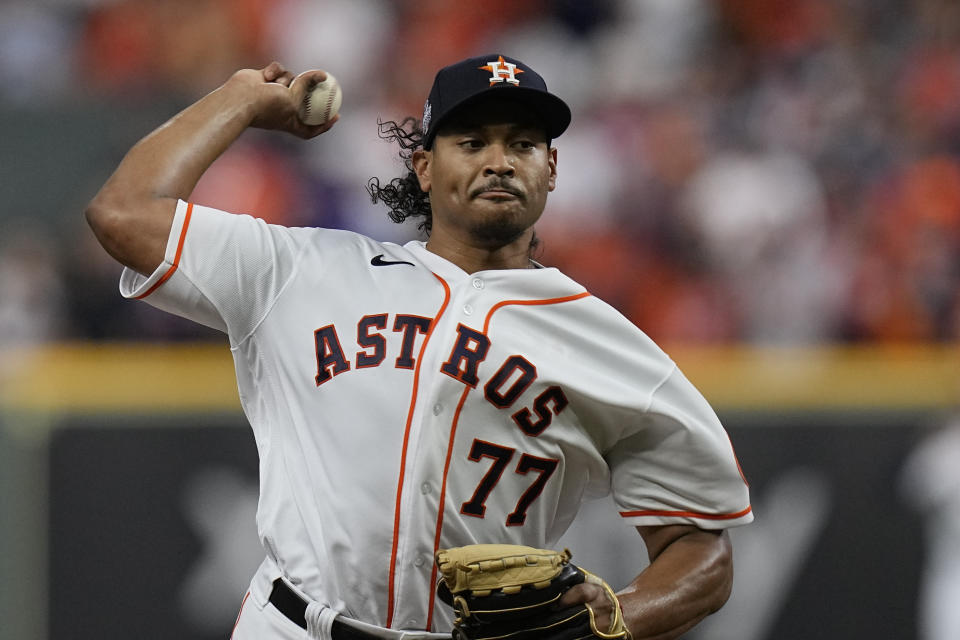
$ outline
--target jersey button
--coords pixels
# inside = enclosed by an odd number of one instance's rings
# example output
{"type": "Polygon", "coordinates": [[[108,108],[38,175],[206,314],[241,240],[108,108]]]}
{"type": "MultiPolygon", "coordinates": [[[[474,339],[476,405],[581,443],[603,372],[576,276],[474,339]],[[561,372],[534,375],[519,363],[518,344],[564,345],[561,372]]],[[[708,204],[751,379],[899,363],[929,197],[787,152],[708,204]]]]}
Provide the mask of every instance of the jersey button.
{"type": "Polygon", "coordinates": [[[472,280],[472,285],[474,288],[479,290],[484,288],[484,282],[481,278],[476,278],[472,280]]]}
{"type": "Polygon", "coordinates": [[[442,412],[443,408],[442,404],[440,403],[436,403],[433,407],[433,413],[436,417],[437,416],[442,412]]]}
{"type": "Polygon", "coordinates": [[[418,555],[415,559],[413,564],[417,567],[423,567],[426,562],[425,557],[422,555],[418,555]]]}
{"type": "Polygon", "coordinates": [[[466,315],[471,315],[473,312],[473,307],[469,304],[465,304],[463,307],[463,313],[466,315]]]}
{"type": "Polygon", "coordinates": [[[423,484],[422,482],[420,489],[422,494],[426,495],[430,493],[431,493],[432,489],[431,483],[425,482],[423,484]]]}

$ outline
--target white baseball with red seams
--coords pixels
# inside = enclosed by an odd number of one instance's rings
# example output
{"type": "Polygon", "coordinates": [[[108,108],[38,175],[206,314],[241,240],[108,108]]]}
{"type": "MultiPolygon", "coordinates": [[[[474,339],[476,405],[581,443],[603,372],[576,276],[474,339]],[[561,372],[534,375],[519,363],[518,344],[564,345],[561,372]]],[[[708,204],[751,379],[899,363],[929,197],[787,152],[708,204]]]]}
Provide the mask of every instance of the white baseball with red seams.
{"type": "Polygon", "coordinates": [[[325,124],[338,113],[342,103],[342,91],[339,83],[332,74],[327,73],[326,79],[313,86],[305,95],[298,115],[303,122],[309,125],[316,126],[325,124]]]}
{"type": "Polygon", "coordinates": [[[471,275],[414,241],[399,247],[345,231],[278,227],[256,219],[179,202],[163,264],[148,278],[128,269],[121,277],[121,293],[227,332],[235,361],[241,402],[252,427],[260,457],[258,529],[268,557],[251,588],[250,600],[263,611],[270,581],[282,575],[310,600],[363,623],[383,628],[449,631],[451,616],[434,598],[436,549],[488,541],[551,548],[572,522],[584,497],[613,494],[625,526],[682,523],[716,530],[752,521],[748,492],[727,436],[711,408],[662,350],[616,311],[554,268],[480,271],[471,275]]]}

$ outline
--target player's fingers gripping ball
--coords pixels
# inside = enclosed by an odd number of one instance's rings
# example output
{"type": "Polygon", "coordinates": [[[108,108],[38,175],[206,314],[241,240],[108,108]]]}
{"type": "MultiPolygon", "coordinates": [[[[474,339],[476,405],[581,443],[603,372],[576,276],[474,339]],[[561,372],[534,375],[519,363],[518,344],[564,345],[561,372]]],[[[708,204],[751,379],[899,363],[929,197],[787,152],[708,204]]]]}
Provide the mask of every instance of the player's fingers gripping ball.
{"type": "Polygon", "coordinates": [[[455,610],[453,638],[457,640],[572,640],[594,637],[623,640],[632,638],[625,625],[616,595],[603,580],[571,563],[569,549],[562,552],[516,545],[479,544],[437,551],[436,562],[441,574],[437,586],[438,596],[455,610]],[[611,600],[613,611],[609,628],[598,629],[592,608],[582,604],[566,608],[557,607],[561,597],[570,587],[585,582],[597,583],[611,600]]]}
{"type": "Polygon", "coordinates": [[[336,78],[331,74],[327,73],[325,79],[321,81],[313,81],[309,84],[299,107],[298,115],[301,121],[311,126],[322,125],[330,121],[339,111],[342,101],[342,91],[336,78]]]}

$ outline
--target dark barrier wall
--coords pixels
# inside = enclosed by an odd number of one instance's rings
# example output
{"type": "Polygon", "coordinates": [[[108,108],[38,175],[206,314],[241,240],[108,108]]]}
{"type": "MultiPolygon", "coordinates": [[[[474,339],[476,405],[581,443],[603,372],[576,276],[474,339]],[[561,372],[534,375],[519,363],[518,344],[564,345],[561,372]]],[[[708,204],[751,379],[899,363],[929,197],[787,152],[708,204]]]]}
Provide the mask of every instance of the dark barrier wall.
{"type": "MultiPolygon", "coordinates": [[[[223,344],[66,344],[0,353],[6,374],[0,388],[0,640],[127,637],[204,639],[228,637],[250,577],[262,557],[255,530],[257,460],[253,437],[240,410],[230,351],[223,344]]],[[[731,532],[737,564],[733,593],[725,608],[686,636],[695,640],[842,639],[955,640],[960,634],[960,612],[948,589],[960,589],[960,416],[960,344],[883,347],[786,348],[730,347],[679,348],[668,351],[724,418],[751,487],[756,522],[731,532]]],[[[557,546],[573,549],[575,561],[622,588],[645,564],[645,551],[635,530],[620,521],[608,499],[589,503],[557,546]]]]}
{"type": "Polygon", "coordinates": [[[102,427],[92,423],[75,423],[54,433],[50,451],[50,601],[49,638],[226,638],[260,554],[256,546],[255,520],[257,457],[252,435],[249,429],[223,426],[204,418],[177,418],[175,425],[160,423],[102,427]],[[228,581],[237,564],[244,566],[245,582],[228,581]],[[200,593],[189,583],[208,581],[200,593]],[[230,517],[239,508],[243,518],[230,517]],[[235,540],[247,540],[246,549],[235,540]]]}
{"type": "Polygon", "coordinates": [[[920,435],[917,421],[909,416],[881,419],[865,416],[808,414],[789,417],[755,416],[750,427],[735,426],[730,429],[744,470],[750,482],[756,522],[739,531],[737,591],[724,613],[724,629],[742,629],[743,634],[725,633],[716,637],[781,639],[916,638],[916,599],[923,557],[920,515],[903,499],[901,487],[904,463],[920,435]]]}
{"type": "MultiPolygon", "coordinates": [[[[118,637],[208,639],[228,637],[246,585],[260,558],[255,537],[257,450],[241,416],[216,418],[175,416],[168,419],[69,419],[50,438],[49,638],[96,639],[118,637]]],[[[757,522],[733,533],[738,562],[735,592],[724,611],[689,636],[710,640],[808,640],[812,638],[895,638],[905,640],[917,637],[917,596],[924,559],[922,520],[902,491],[904,463],[932,420],[926,415],[799,412],[780,414],[770,412],[724,416],[752,490],[757,522]]],[[[612,518],[588,516],[565,540],[586,566],[607,576],[618,587],[626,583],[643,553],[639,536],[612,518]],[[589,541],[608,532],[615,542],[599,551],[589,541]]],[[[589,514],[611,511],[606,504],[587,508],[589,514]]]]}

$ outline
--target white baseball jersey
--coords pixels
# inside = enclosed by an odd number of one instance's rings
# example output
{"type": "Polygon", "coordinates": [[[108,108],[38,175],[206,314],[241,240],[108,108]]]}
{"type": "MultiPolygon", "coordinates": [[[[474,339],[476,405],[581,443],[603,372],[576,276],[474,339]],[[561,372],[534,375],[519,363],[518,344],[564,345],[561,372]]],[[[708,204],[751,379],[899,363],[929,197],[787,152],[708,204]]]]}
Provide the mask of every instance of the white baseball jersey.
{"type": "Polygon", "coordinates": [[[171,230],[164,263],[148,278],[127,269],[121,277],[121,293],[228,333],[234,359],[241,402],[254,432],[260,458],[259,534],[271,563],[307,596],[359,621],[395,629],[449,630],[447,607],[434,603],[436,549],[490,541],[551,548],[575,517],[582,500],[612,493],[625,526],[689,523],[709,530],[744,524],[752,519],[747,489],[727,435],[709,405],[672,362],[649,338],[612,308],[554,268],[465,272],[415,241],[399,246],[344,231],[273,226],[257,219],[180,202],[171,230]]]}

